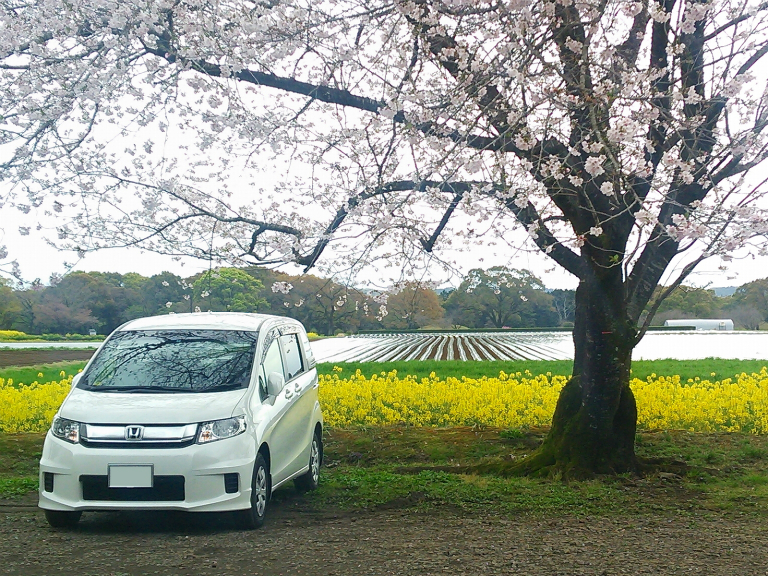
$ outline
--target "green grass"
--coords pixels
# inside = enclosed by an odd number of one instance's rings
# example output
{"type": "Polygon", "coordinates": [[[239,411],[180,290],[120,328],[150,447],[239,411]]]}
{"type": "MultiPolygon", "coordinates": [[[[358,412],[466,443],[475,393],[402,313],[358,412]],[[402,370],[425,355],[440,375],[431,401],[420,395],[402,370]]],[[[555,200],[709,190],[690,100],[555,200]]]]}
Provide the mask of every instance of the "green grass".
{"type": "MultiPolygon", "coordinates": [[[[741,434],[697,434],[678,431],[639,433],[636,441],[638,456],[683,459],[688,465],[688,472],[681,475],[659,473],[640,478],[625,475],[564,483],[557,479],[505,478],[490,474],[482,475],[451,472],[463,466],[520,458],[534,450],[544,437],[546,430],[514,431],[468,427],[441,429],[395,426],[326,431],[324,437],[325,458],[320,489],[305,496],[308,507],[352,511],[361,509],[414,507],[427,510],[442,506],[462,509],[550,515],[601,515],[705,513],[746,514],[768,515],[768,437],[754,437],[741,434]]],[[[37,471],[44,435],[40,434],[0,435],[0,498],[16,498],[37,490],[37,471]]],[[[295,499],[294,487],[288,485],[279,489],[275,495],[276,504],[295,499]]]]}
{"type": "MultiPolygon", "coordinates": [[[[530,371],[534,375],[550,373],[554,375],[570,375],[573,361],[454,361],[425,361],[322,363],[317,366],[320,374],[332,374],[334,365],[342,368],[340,375],[353,374],[358,368],[365,376],[395,370],[401,375],[411,374],[419,378],[428,377],[431,372],[444,379],[450,376],[460,378],[464,376],[469,378],[490,377],[497,376],[500,371],[511,373],[530,371]]],[[[632,375],[644,380],[653,373],[666,376],[679,375],[683,382],[698,377],[702,379],[712,379],[711,373],[716,373],[715,378],[720,379],[732,377],[736,374],[758,372],[764,366],[768,366],[768,360],[728,360],[708,358],[710,359],[681,361],[675,360],[635,361],[632,365],[632,375]]]]}
{"type": "Polygon", "coordinates": [[[638,434],[637,455],[682,460],[688,464],[688,473],[681,476],[660,473],[641,478],[622,476],[601,478],[589,481],[564,483],[555,479],[505,478],[496,476],[450,473],[458,467],[522,457],[534,450],[546,434],[546,430],[522,432],[480,428],[429,429],[431,428],[391,427],[328,431],[325,440],[325,467],[321,489],[309,496],[316,505],[341,509],[450,506],[467,509],[488,509],[538,514],[605,515],[636,513],[674,513],[693,511],[768,514],[768,437],[752,437],[741,434],[695,434],[675,431],[638,434]]]}
{"type": "Polygon", "coordinates": [[[38,434],[25,433],[12,435],[0,434],[0,498],[6,498],[23,495],[31,491],[37,490],[38,484],[38,465],[41,454],[44,435],[38,434]]]}
{"type": "Polygon", "coordinates": [[[42,365],[22,367],[9,367],[0,369],[0,378],[7,379],[11,378],[16,384],[20,383],[29,384],[35,381],[42,383],[61,379],[60,372],[64,371],[67,376],[77,374],[85,365],[86,361],[76,361],[74,362],[64,362],[42,365]],[[41,372],[44,376],[38,376],[41,372]]]}
{"type": "Polygon", "coordinates": [[[622,491],[619,484],[599,481],[568,483],[522,478],[500,478],[488,476],[459,475],[440,471],[425,470],[414,474],[400,474],[383,467],[336,470],[326,475],[319,491],[312,498],[319,504],[346,509],[420,507],[448,506],[470,510],[485,509],[499,511],[553,514],[567,510],[569,515],[604,514],[608,511],[616,513],[635,507],[631,496],[622,491]]]}

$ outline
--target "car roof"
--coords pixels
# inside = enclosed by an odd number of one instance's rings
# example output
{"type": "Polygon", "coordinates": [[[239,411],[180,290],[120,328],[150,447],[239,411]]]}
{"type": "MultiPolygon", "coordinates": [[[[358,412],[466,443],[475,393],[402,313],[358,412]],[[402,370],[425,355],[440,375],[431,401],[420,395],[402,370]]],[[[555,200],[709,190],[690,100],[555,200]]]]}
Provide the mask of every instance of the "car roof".
{"type": "Polygon", "coordinates": [[[258,331],[266,321],[278,319],[299,325],[297,321],[285,317],[272,315],[225,312],[205,312],[201,313],[169,314],[136,319],[128,322],[120,327],[118,331],[143,330],[179,329],[239,330],[258,331]]]}

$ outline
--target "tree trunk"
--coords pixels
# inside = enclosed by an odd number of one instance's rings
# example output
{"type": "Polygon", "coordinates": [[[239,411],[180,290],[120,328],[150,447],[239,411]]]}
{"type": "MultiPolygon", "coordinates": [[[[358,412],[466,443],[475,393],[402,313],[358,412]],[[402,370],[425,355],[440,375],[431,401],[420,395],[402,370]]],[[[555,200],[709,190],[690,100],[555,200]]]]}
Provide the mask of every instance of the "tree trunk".
{"type": "Polygon", "coordinates": [[[326,317],[326,335],[330,336],[334,336],[335,326],[334,311],[330,310],[328,315],[326,317]]]}
{"type": "Polygon", "coordinates": [[[635,330],[627,315],[621,273],[612,272],[601,278],[581,282],[576,293],[576,309],[573,335],[575,348],[573,375],[562,391],[557,404],[550,432],[540,448],[529,457],[515,466],[515,472],[526,474],[561,475],[566,478],[582,478],[600,474],[612,474],[638,471],[638,465],[634,450],[637,413],[635,399],[629,387],[631,359],[635,330]]]}

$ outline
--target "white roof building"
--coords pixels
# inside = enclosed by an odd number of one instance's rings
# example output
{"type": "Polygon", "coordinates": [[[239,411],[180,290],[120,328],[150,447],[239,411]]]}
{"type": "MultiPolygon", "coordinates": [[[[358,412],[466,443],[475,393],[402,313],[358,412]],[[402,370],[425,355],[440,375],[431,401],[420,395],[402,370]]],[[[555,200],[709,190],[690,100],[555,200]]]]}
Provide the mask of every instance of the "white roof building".
{"type": "Polygon", "coordinates": [[[664,324],[665,327],[695,327],[696,330],[705,330],[728,331],[734,330],[734,322],[730,319],[675,319],[673,320],[666,320],[664,324]]]}

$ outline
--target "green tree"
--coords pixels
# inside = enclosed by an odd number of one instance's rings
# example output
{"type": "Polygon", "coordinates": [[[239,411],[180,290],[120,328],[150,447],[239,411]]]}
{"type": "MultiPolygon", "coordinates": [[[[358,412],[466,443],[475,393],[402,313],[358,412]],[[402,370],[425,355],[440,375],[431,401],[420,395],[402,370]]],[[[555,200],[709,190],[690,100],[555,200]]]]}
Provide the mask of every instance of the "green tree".
{"type": "MultiPolygon", "coordinates": [[[[674,288],[659,306],[654,317],[654,323],[662,326],[667,319],[680,319],[689,318],[694,319],[717,318],[722,314],[722,310],[725,300],[716,296],[715,291],[703,288],[682,285],[674,288]]],[[[656,291],[656,299],[666,289],[659,286],[656,291]]]]}
{"type": "Polygon", "coordinates": [[[738,288],[731,298],[731,301],[735,304],[746,306],[755,310],[762,316],[763,321],[768,321],[768,277],[745,284],[738,288]]]}
{"type": "Polygon", "coordinates": [[[141,284],[142,288],[142,297],[139,303],[133,308],[125,313],[131,318],[135,318],[172,312],[194,312],[194,307],[192,300],[192,283],[188,282],[177,275],[170,272],[165,271],[144,280],[141,284]]]}
{"type": "Polygon", "coordinates": [[[0,278],[0,329],[11,329],[18,325],[21,319],[22,307],[18,297],[9,284],[11,282],[1,277],[0,278]]]}
{"type": "Polygon", "coordinates": [[[207,271],[194,281],[192,286],[194,303],[203,310],[242,312],[256,312],[267,307],[267,301],[260,294],[264,287],[262,283],[246,272],[237,268],[218,268],[213,270],[207,271]]]}
{"type": "Polygon", "coordinates": [[[340,331],[347,333],[357,331],[365,315],[375,313],[368,296],[355,289],[330,279],[310,275],[290,276],[275,288],[274,295],[276,308],[283,306],[285,314],[302,322],[308,330],[328,335],[332,335],[340,331]]]}
{"type": "Polygon", "coordinates": [[[47,317],[57,317],[64,313],[62,306],[70,310],[74,317],[84,319],[80,311],[86,311],[95,320],[89,328],[96,328],[101,333],[109,333],[130,318],[125,312],[140,301],[142,292],[139,286],[143,277],[137,274],[129,274],[127,287],[123,275],[116,273],[92,272],[73,272],[61,278],[58,282],[42,291],[39,304],[50,310],[59,310],[52,316],[48,312],[47,317]]]}
{"type": "Polygon", "coordinates": [[[446,310],[454,323],[473,328],[495,327],[499,328],[508,327],[551,326],[557,324],[557,313],[553,306],[553,297],[545,292],[542,282],[527,271],[497,267],[486,270],[474,269],[469,272],[457,290],[451,293],[446,302],[446,310]]]}

